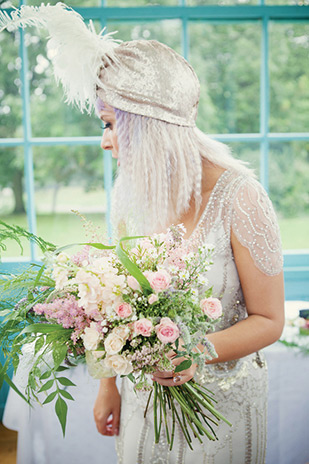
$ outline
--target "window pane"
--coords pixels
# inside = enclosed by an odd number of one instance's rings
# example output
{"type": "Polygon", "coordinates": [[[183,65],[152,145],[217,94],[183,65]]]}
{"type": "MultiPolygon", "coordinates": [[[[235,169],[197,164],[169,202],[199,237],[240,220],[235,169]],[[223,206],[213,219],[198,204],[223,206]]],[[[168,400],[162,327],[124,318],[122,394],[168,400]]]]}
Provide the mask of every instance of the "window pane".
{"type": "MultiPolygon", "coordinates": [[[[23,147],[4,147],[0,149],[0,216],[1,220],[11,225],[17,225],[28,229],[26,210],[26,196],[24,192],[24,166],[23,147]]],[[[17,243],[7,240],[5,243],[7,250],[1,255],[5,258],[18,257],[21,255],[21,250],[17,243]]],[[[30,257],[30,249],[28,241],[22,239],[23,253],[23,257],[30,257]]]]}
{"type": "Polygon", "coordinates": [[[197,123],[201,129],[209,133],[254,133],[259,132],[260,59],[260,45],[261,31],[260,24],[255,23],[249,24],[208,24],[204,22],[192,22],[189,27],[190,35],[190,61],[197,73],[201,83],[201,93],[197,123]]]}
{"type": "Polygon", "coordinates": [[[3,4],[2,2],[1,4],[1,8],[4,9],[14,7],[19,7],[20,1],[18,0],[10,0],[6,1],[4,0],[3,4]]]}
{"type": "Polygon", "coordinates": [[[57,86],[53,73],[48,51],[46,51],[47,32],[34,30],[26,33],[26,42],[28,46],[29,64],[29,71],[31,98],[31,112],[32,134],[35,137],[81,136],[86,136],[101,135],[100,122],[94,114],[90,117],[87,113],[82,114],[76,107],[68,106],[64,101],[63,89],[61,85],[57,86]]]}
{"type": "Polygon", "coordinates": [[[152,6],[159,5],[164,6],[177,5],[179,4],[179,0],[106,0],[106,5],[110,7],[133,7],[148,6],[152,6]]]}
{"type": "Polygon", "coordinates": [[[232,154],[234,158],[239,159],[246,162],[248,167],[254,170],[255,173],[258,179],[259,178],[260,172],[260,144],[255,142],[245,143],[247,142],[229,142],[227,143],[232,150],[232,154]]]}
{"type": "Polygon", "coordinates": [[[232,5],[248,5],[258,4],[260,0],[186,0],[187,5],[190,6],[211,5],[217,5],[221,6],[232,5]]]}
{"type": "Polygon", "coordinates": [[[265,3],[269,5],[296,5],[300,6],[307,5],[309,4],[309,1],[307,0],[265,0],[265,3]]]}
{"type": "Polygon", "coordinates": [[[13,137],[22,137],[22,103],[20,95],[21,82],[20,77],[21,60],[19,57],[19,32],[11,33],[4,31],[0,35],[0,121],[0,138],[13,137]]]}
{"type": "Polygon", "coordinates": [[[270,191],[270,195],[279,216],[284,249],[301,248],[309,248],[309,193],[308,189],[309,169],[309,142],[295,141],[292,142],[272,143],[270,147],[270,152],[269,163],[270,169],[269,173],[270,191]]]}
{"type": "Polygon", "coordinates": [[[308,131],[309,97],[308,52],[309,42],[309,25],[302,23],[295,24],[279,23],[272,22],[270,25],[270,128],[271,132],[303,132],[308,131]]]}
{"type": "Polygon", "coordinates": [[[37,217],[37,226],[39,235],[57,245],[63,245],[76,242],[85,241],[85,235],[80,218],[70,210],[77,210],[95,223],[105,228],[106,198],[103,186],[103,153],[99,146],[56,146],[52,147],[34,147],[34,167],[36,191],[35,198],[37,217]]]}
{"type": "Polygon", "coordinates": [[[125,41],[143,39],[148,39],[157,40],[164,43],[172,48],[179,53],[181,53],[181,20],[161,20],[163,21],[143,22],[116,22],[112,21],[108,22],[108,31],[119,31],[114,37],[125,41]]]}
{"type": "MultiPolygon", "coordinates": [[[[72,7],[91,7],[100,6],[101,4],[101,0],[69,0],[65,2],[64,2],[67,6],[72,7]]],[[[43,3],[42,2],[41,0],[27,0],[27,5],[35,6],[39,6],[43,3]]],[[[52,5],[56,5],[60,1],[58,0],[49,0],[45,2],[44,3],[52,5]]]]}

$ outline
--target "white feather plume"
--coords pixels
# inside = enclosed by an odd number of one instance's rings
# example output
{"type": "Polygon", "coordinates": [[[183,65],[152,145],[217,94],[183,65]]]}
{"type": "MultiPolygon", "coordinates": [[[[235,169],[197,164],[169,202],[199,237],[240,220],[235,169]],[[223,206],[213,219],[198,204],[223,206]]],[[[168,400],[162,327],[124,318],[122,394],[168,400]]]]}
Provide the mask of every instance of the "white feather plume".
{"type": "Polygon", "coordinates": [[[39,7],[23,6],[19,9],[15,9],[10,15],[5,12],[0,12],[0,32],[6,29],[11,32],[19,27],[33,26],[46,28],[49,33],[48,47],[53,50],[54,55],[52,59],[56,80],[63,85],[67,103],[75,103],[83,113],[84,109],[90,113],[93,109],[96,97],[96,85],[104,89],[104,84],[98,77],[99,71],[103,64],[107,63],[111,65],[117,63],[115,49],[120,41],[115,40],[111,37],[113,33],[103,34],[104,28],[98,35],[95,31],[92,22],[88,28],[79,14],[64,4],[58,3],[53,6],[43,4],[39,7]]]}

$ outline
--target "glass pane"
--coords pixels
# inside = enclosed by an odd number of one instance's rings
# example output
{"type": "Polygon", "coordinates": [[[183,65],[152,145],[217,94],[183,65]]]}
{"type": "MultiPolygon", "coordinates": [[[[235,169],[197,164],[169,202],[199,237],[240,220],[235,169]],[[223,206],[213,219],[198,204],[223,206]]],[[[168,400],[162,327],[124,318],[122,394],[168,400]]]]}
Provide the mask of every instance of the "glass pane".
{"type": "Polygon", "coordinates": [[[309,5],[309,1],[307,0],[265,0],[265,3],[269,5],[295,5],[302,6],[309,5]]]}
{"type": "Polygon", "coordinates": [[[49,57],[50,52],[46,51],[46,43],[47,33],[33,29],[30,34],[28,31],[25,39],[28,46],[30,87],[31,97],[31,112],[32,134],[35,137],[81,136],[87,136],[100,135],[100,122],[94,114],[90,117],[87,113],[82,114],[76,107],[68,106],[64,101],[63,89],[61,85],[57,86],[53,75],[51,63],[49,57]]]}
{"type": "Polygon", "coordinates": [[[187,5],[190,6],[212,5],[226,6],[227,5],[247,5],[260,4],[259,0],[186,0],[187,5]]]}
{"type": "Polygon", "coordinates": [[[228,144],[232,150],[232,154],[234,158],[239,159],[246,162],[248,167],[254,170],[254,172],[258,179],[260,174],[260,144],[256,142],[228,142],[228,144]]]}
{"type": "Polygon", "coordinates": [[[176,52],[181,53],[182,49],[181,48],[181,21],[176,19],[177,20],[167,20],[148,22],[116,22],[112,21],[108,22],[108,31],[119,31],[114,37],[125,41],[131,40],[146,39],[157,40],[164,43],[174,49],[176,52]]]}
{"type": "MultiPolygon", "coordinates": [[[[28,229],[26,210],[26,196],[24,192],[24,176],[23,147],[2,147],[0,150],[0,216],[1,220],[11,225],[17,225],[28,229]]],[[[21,251],[18,244],[8,239],[5,243],[7,250],[1,255],[5,258],[17,257],[21,256],[21,251]]],[[[28,257],[30,253],[29,243],[25,240],[21,240],[23,248],[23,257],[28,257]]]]}
{"type": "Polygon", "coordinates": [[[20,77],[21,60],[19,57],[19,32],[10,33],[4,30],[0,35],[0,121],[0,138],[13,137],[22,137],[22,103],[20,95],[21,82],[20,77]]]}
{"type": "Polygon", "coordinates": [[[37,223],[38,233],[45,239],[50,241],[58,246],[76,242],[85,241],[86,236],[80,218],[71,211],[75,209],[105,230],[106,197],[103,187],[103,153],[99,146],[56,146],[52,147],[34,147],[34,162],[35,184],[36,188],[35,199],[37,215],[37,223]]]}
{"type": "Polygon", "coordinates": [[[9,0],[5,1],[1,2],[0,1],[1,9],[4,9],[14,7],[19,7],[20,1],[18,0],[9,0]]]}
{"type": "Polygon", "coordinates": [[[271,143],[269,162],[270,196],[279,215],[279,219],[284,249],[303,248],[309,248],[309,193],[308,189],[309,169],[309,142],[297,141],[291,142],[271,143]]]}
{"type": "Polygon", "coordinates": [[[309,97],[308,52],[309,40],[309,24],[299,23],[292,24],[271,22],[270,28],[270,132],[303,132],[308,131],[309,97]]]}
{"type": "Polygon", "coordinates": [[[189,24],[190,38],[190,62],[196,71],[201,83],[201,92],[197,124],[204,131],[210,133],[259,133],[260,63],[260,49],[261,29],[259,23],[239,24],[208,24],[204,22],[193,22],[189,24]]]}
{"type": "Polygon", "coordinates": [[[164,6],[177,5],[179,4],[179,0],[106,0],[106,5],[110,7],[131,7],[150,6],[154,6],[159,5],[164,6]]]}
{"type": "MultiPolygon", "coordinates": [[[[101,0],[69,0],[65,2],[64,2],[67,6],[72,7],[89,7],[100,6],[101,4],[101,0]]],[[[35,6],[39,6],[43,3],[42,2],[41,0],[27,0],[27,5],[35,6]]],[[[58,0],[49,0],[45,2],[44,3],[52,5],[56,5],[60,1],[58,0]]]]}

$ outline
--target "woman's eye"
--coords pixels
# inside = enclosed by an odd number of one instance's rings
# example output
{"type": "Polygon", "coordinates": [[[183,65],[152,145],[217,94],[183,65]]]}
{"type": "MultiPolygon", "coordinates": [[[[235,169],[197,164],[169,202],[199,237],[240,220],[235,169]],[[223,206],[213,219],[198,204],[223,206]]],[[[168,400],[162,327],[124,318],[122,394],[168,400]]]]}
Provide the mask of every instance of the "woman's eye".
{"type": "Polygon", "coordinates": [[[111,128],[112,126],[112,124],[108,122],[109,123],[103,124],[101,124],[101,128],[104,130],[108,128],[111,128]]]}

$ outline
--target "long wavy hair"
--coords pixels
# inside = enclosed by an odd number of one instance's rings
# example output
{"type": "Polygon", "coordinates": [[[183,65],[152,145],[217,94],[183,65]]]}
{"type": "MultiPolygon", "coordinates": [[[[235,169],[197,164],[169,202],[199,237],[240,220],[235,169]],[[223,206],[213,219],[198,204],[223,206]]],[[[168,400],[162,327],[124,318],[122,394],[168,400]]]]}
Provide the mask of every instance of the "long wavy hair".
{"type": "Polygon", "coordinates": [[[202,161],[206,160],[210,163],[226,169],[232,169],[248,175],[253,175],[252,171],[247,167],[245,163],[232,157],[228,146],[212,139],[196,128],[179,126],[152,118],[134,114],[115,109],[117,128],[120,167],[117,172],[112,194],[112,224],[115,232],[119,230],[119,226],[125,224],[126,232],[132,234],[149,234],[164,230],[170,225],[179,222],[180,216],[188,210],[190,201],[194,200],[196,216],[198,216],[201,204],[202,170],[202,161]]]}

